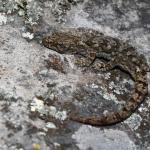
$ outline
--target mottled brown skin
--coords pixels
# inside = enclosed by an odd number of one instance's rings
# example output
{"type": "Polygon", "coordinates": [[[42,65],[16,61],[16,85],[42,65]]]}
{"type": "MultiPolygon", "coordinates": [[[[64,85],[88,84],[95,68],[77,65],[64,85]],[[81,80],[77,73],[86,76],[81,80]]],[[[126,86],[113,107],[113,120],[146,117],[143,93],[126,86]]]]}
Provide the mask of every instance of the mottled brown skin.
{"type": "Polygon", "coordinates": [[[103,116],[98,117],[98,116],[85,117],[81,116],[71,115],[70,119],[78,122],[91,125],[100,126],[111,125],[122,121],[128,118],[136,109],[144,99],[147,94],[148,90],[147,72],[148,66],[144,57],[138,54],[135,48],[125,42],[112,37],[106,36],[99,32],[92,29],[88,29],[82,28],[74,29],[63,29],[63,31],[57,31],[50,36],[44,37],[42,41],[43,45],[48,48],[52,49],[62,54],[73,54],[79,56],[77,61],[77,65],[87,67],[91,66],[98,71],[106,71],[117,67],[126,72],[131,76],[135,83],[135,87],[130,99],[122,108],[122,109],[117,112],[113,112],[103,116]],[[94,61],[102,58],[108,61],[106,64],[101,63],[94,65],[94,61]]]}

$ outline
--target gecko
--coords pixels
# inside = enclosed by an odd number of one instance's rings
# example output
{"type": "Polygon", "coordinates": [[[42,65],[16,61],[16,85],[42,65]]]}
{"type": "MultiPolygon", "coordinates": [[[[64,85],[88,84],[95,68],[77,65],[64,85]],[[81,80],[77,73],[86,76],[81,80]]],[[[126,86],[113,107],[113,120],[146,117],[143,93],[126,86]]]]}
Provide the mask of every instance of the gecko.
{"type": "Polygon", "coordinates": [[[134,88],[128,101],[124,105],[121,109],[115,112],[109,112],[108,114],[97,116],[92,116],[86,117],[73,114],[68,117],[72,120],[77,122],[94,126],[103,126],[115,124],[123,121],[130,117],[132,114],[140,105],[144,100],[148,92],[148,86],[147,75],[148,65],[145,58],[142,54],[139,54],[135,47],[132,46],[126,42],[117,38],[105,35],[99,31],[93,29],[81,27],[79,28],[71,28],[59,30],[54,32],[50,35],[45,36],[42,40],[42,44],[46,47],[51,49],[61,54],[69,54],[77,56],[76,64],[82,67],[88,67],[92,66],[92,68],[98,71],[108,71],[117,68],[129,74],[134,82],[134,88]],[[96,59],[104,59],[108,61],[101,63],[94,64],[96,59]]]}

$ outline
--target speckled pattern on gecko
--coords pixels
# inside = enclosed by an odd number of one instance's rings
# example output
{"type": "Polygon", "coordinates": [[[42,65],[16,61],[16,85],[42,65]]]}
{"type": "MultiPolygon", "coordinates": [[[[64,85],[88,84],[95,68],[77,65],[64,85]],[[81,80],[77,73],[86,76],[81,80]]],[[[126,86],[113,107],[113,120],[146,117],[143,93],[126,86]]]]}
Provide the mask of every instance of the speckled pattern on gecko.
{"type": "Polygon", "coordinates": [[[106,115],[99,116],[83,117],[84,116],[71,115],[70,118],[71,120],[86,124],[92,125],[99,126],[111,125],[122,121],[128,118],[138,107],[145,98],[148,92],[148,87],[147,74],[148,66],[144,57],[144,56],[137,53],[136,49],[129,44],[118,39],[113,37],[107,36],[102,33],[92,29],[80,28],[75,29],[71,28],[69,29],[65,29],[56,31],[49,36],[44,37],[42,41],[43,45],[48,48],[52,49],[62,54],[71,54],[79,56],[76,63],[77,65],[85,67],[91,67],[99,71],[107,71],[115,68],[116,67],[128,73],[135,82],[135,86],[133,91],[129,100],[122,108],[122,109],[117,112],[111,112],[106,115]],[[102,58],[107,60],[107,64],[101,63],[94,64],[95,59],[102,59],[102,58]]]}

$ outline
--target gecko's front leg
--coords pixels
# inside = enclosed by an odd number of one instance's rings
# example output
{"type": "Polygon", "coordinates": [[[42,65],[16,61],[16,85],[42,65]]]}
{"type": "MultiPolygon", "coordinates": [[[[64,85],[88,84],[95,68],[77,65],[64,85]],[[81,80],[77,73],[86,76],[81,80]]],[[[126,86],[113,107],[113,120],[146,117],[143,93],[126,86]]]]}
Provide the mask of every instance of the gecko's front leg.
{"type": "Polygon", "coordinates": [[[101,52],[97,52],[96,55],[96,60],[105,60],[106,62],[99,61],[101,62],[96,61],[92,64],[91,68],[95,70],[96,71],[102,71],[103,72],[111,70],[115,67],[115,53],[109,53],[101,52]]]}
{"type": "Polygon", "coordinates": [[[96,71],[100,71],[105,72],[113,69],[114,68],[114,64],[110,63],[112,62],[106,63],[102,62],[98,63],[100,62],[96,63],[95,62],[92,66],[92,70],[93,69],[96,71]]]}

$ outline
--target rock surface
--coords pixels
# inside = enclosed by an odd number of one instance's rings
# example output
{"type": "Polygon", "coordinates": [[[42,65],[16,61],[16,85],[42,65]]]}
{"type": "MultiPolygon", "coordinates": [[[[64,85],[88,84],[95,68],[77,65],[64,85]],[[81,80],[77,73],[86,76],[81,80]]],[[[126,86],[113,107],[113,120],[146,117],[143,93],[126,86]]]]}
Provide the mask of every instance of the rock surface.
{"type": "Polygon", "coordinates": [[[97,0],[89,1],[91,0],[49,0],[15,0],[0,0],[0,94],[0,150],[27,150],[32,149],[34,144],[38,144],[42,150],[59,150],[63,149],[68,150],[109,150],[113,149],[122,150],[150,150],[150,98],[148,94],[144,102],[133,115],[122,123],[107,127],[91,127],[68,120],[68,115],[73,112],[77,112],[83,115],[101,114],[117,110],[127,101],[134,86],[134,84],[129,75],[119,70],[114,70],[104,73],[97,73],[77,67],[74,63],[74,56],[70,55],[62,55],[55,52],[42,46],[41,40],[44,35],[50,33],[57,27],[90,27],[98,30],[108,35],[127,41],[137,48],[140,53],[144,54],[147,59],[148,64],[150,64],[150,30],[149,9],[150,1],[132,0],[121,1],[111,0],[107,1],[97,0]]]}

